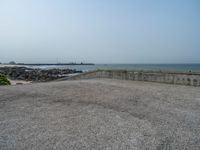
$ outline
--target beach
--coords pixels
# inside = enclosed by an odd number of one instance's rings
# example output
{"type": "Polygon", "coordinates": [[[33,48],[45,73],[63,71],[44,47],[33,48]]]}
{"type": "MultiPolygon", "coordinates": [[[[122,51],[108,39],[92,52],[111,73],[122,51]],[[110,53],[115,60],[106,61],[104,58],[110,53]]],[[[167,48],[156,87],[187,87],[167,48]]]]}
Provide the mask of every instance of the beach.
{"type": "Polygon", "coordinates": [[[1,149],[136,149],[140,150],[145,149],[200,149],[200,108],[200,91],[199,87],[166,84],[138,81],[130,81],[111,79],[91,79],[89,80],[83,80],[52,82],[0,87],[0,145],[1,149]]]}

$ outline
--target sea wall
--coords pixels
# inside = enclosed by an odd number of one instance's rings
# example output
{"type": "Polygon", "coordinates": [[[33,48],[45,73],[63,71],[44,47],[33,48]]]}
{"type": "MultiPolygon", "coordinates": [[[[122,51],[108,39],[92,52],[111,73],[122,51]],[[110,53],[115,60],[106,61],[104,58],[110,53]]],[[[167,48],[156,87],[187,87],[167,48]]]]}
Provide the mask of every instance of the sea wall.
{"type": "Polygon", "coordinates": [[[140,81],[155,82],[172,84],[176,84],[194,86],[200,86],[200,73],[180,73],[168,72],[142,71],[135,71],[117,70],[97,70],[95,71],[84,73],[68,78],[68,80],[88,79],[97,78],[108,78],[112,79],[129,80],[140,81]]]}

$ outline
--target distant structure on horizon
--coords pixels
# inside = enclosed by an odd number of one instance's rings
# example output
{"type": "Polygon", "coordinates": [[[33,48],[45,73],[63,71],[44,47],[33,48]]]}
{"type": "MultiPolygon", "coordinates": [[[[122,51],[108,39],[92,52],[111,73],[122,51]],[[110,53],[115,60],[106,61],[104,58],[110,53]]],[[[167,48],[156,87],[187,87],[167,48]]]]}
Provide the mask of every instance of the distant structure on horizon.
{"type": "Polygon", "coordinates": [[[51,66],[49,65],[96,65],[93,63],[86,63],[80,62],[82,63],[16,63],[14,64],[21,65],[27,65],[36,66],[47,65],[51,66]]]}

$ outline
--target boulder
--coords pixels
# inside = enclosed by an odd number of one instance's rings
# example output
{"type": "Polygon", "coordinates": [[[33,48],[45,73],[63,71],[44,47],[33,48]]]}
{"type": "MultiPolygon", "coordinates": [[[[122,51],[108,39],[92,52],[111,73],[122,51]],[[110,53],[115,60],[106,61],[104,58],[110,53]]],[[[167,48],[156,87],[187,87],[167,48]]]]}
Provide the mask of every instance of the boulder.
{"type": "Polygon", "coordinates": [[[1,67],[0,69],[0,73],[5,75],[9,76],[10,79],[17,80],[37,81],[49,81],[64,77],[66,77],[67,74],[77,73],[81,73],[83,71],[79,71],[72,69],[36,69],[24,67],[1,67]]]}

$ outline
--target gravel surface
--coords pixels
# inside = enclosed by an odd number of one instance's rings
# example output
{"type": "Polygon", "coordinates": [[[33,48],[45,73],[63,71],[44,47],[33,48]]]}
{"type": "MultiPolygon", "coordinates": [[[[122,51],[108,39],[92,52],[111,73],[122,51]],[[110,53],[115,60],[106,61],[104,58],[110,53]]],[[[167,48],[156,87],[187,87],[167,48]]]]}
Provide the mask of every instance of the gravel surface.
{"type": "Polygon", "coordinates": [[[79,149],[99,149],[114,150],[119,149],[123,150],[127,149],[144,150],[142,149],[155,150],[168,150],[172,149],[189,150],[200,150],[200,87],[195,87],[163,84],[146,82],[114,80],[108,79],[93,79],[89,80],[67,81],[58,82],[40,83],[24,85],[8,86],[0,87],[0,149],[16,149],[20,150],[35,149],[41,150],[46,149],[79,149]]]}

